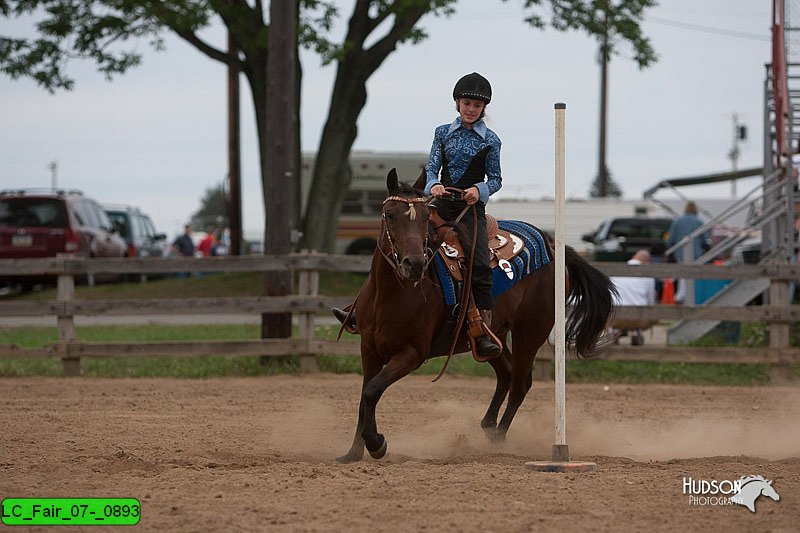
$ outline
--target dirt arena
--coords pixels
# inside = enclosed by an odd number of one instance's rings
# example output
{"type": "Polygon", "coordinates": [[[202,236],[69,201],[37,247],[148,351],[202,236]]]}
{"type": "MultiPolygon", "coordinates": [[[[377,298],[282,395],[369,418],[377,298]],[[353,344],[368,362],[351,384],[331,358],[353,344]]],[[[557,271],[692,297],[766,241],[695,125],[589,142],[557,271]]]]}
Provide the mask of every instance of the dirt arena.
{"type": "Polygon", "coordinates": [[[493,388],[493,379],[447,376],[435,384],[425,377],[409,377],[390,388],[378,409],[378,425],[388,442],[388,455],[379,462],[368,458],[358,464],[338,465],[333,459],[347,451],[353,435],[360,384],[359,376],[309,375],[238,379],[186,380],[156,379],[0,379],[0,497],[136,497],[142,502],[142,518],[136,530],[207,531],[646,531],[797,531],[800,517],[800,387],[734,388],[639,385],[567,385],[568,441],[573,458],[597,462],[593,473],[561,474],[535,472],[524,467],[526,461],[549,458],[553,439],[553,393],[551,383],[536,383],[513,425],[507,442],[498,448],[487,443],[478,424],[493,388]],[[744,475],[762,475],[772,481],[781,501],[759,497],[754,514],[742,506],[692,506],[682,488],[683,478],[732,480],[744,475]]]}

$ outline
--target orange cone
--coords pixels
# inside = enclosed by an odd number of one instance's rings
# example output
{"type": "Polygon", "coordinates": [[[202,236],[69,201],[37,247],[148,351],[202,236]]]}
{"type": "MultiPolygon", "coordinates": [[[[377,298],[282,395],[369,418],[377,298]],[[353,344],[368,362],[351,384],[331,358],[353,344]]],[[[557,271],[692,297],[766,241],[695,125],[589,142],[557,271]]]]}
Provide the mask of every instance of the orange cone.
{"type": "Polygon", "coordinates": [[[664,282],[662,293],[661,304],[675,304],[675,289],[673,281],[671,278],[667,278],[664,282]]]}

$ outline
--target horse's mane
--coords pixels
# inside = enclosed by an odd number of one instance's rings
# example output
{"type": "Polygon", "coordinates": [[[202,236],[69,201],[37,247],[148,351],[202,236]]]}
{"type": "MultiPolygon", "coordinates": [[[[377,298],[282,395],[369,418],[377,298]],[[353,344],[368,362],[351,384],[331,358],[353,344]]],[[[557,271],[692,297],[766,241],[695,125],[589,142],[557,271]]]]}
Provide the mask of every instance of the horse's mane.
{"type": "Polygon", "coordinates": [[[754,475],[752,476],[743,476],[740,480],[741,486],[743,486],[751,482],[756,481],[760,481],[768,483],[770,482],[761,475],[754,475]]]}

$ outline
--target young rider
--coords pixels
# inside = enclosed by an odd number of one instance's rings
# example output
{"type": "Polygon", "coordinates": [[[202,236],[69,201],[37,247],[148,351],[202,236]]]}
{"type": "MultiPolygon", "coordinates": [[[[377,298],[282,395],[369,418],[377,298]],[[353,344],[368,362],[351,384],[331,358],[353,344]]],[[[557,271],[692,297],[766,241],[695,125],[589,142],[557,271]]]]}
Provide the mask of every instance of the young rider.
{"type": "MultiPolygon", "coordinates": [[[[489,197],[502,187],[500,160],[501,142],[497,134],[488,128],[484,120],[486,106],[491,102],[492,90],[489,81],[480,74],[473,72],[462,77],[455,85],[453,93],[458,115],[453,122],[436,127],[428,163],[426,168],[427,180],[425,191],[438,198],[433,203],[442,219],[452,221],[468,206],[475,206],[474,210],[468,209],[461,220],[468,240],[472,237],[473,213],[478,226],[474,254],[472,281],[472,295],[482,320],[487,326],[491,326],[491,310],[494,306],[485,213],[485,207],[489,197]],[[438,199],[447,194],[445,187],[453,187],[464,191],[462,200],[443,201],[438,199]]],[[[486,334],[475,339],[477,353],[484,358],[498,355],[502,349],[486,334]]],[[[465,252],[469,258],[473,243],[464,242],[465,252]]]]}
{"type": "MultiPolygon", "coordinates": [[[[487,127],[483,119],[487,105],[491,101],[492,91],[489,81],[478,73],[471,73],[458,80],[453,91],[458,116],[453,122],[436,127],[426,170],[427,179],[425,192],[437,197],[431,205],[435,207],[442,218],[449,221],[456,219],[466,206],[475,206],[474,213],[478,228],[473,262],[472,295],[482,321],[491,327],[491,310],[494,306],[485,214],[485,206],[490,195],[498,191],[502,185],[500,158],[501,141],[497,135],[487,127]],[[445,186],[464,190],[463,200],[441,200],[447,193],[445,186]]],[[[480,335],[475,340],[477,354],[482,357],[492,357],[498,355],[502,349],[488,335],[480,335]]],[[[467,209],[461,223],[467,228],[473,228],[473,209],[467,209]]],[[[334,308],[333,313],[342,323],[348,315],[347,312],[334,308]]],[[[352,313],[346,325],[351,332],[357,329],[355,318],[352,313]]],[[[465,253],[470,256],[472,243],[464,242],[465,253]]]]}

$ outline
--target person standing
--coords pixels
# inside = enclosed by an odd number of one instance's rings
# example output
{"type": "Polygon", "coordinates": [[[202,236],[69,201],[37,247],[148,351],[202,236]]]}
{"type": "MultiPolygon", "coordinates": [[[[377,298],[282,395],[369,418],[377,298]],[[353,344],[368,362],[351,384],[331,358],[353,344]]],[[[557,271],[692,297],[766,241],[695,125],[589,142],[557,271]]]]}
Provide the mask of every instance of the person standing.
{"type": "MultiPolygon", "coordinates": [[[[486,107],[491,102],[492,90],[489,80],[474,71],[460,78],[453,89],[453,97],[458,115],[452,122],[438,126],[435,130],[426,171],[427,180],[425,191],[437,198],[431,204],[445,221],[454,221],[467,206],[474,206],[474,210],[468,209],[462,219],[464,228],[471,228],[477,222],[477,235],[475,243],[469,242],[471,230],[466,239],[462,238],[467,258],[474,251],[472,286],[472,296],[479,313],[478,319],[491,328],[491,313],[494,303],[486,226],[485,207],[490,196],[498,191],[502,185],[500,158],[501,141],[497,134],[488,128],[484,120],[486,107]],[[441,198],[448,194],[445,187],[453,187],[463,191],[463,199],[446,201],[441,198]]],[[[495,357],[502,350],[489,335],[479,335],[475,339],[477,354],[482,357],[495,357]]]]}
{"type": "MultiPolygon", "coordinates": [[[[656,279],[649,277],[613,276],[611,280],[617,290],[614,300],[614,306],[641,306],[654,305],[656,300],[656,279]]],[[[636,345],[643,344],[642,330],[650,328],[656,323],[652,320],[628,319],[614,319],[611,324],[611,332],[614,343],[618,343],[618,338],[631,332],[632,343],[636,345]]],[[[626,264],[635,266],[650,264],[652,255],[645,248],[637,251],[626,264]]]]}
{"type": "Polygon", "coordinates": [[[215,250],[216,244],[217,242],[215,229],[209,226],[206,232],[206,236],[199,242],[198,246],[198,250],[202,253],[203,257],[209,257],[213,255],[216,255],[215,250]]]}
{"type": "MultiPolygon", "coordinates": [[[[698,228],[704,224],[698,215],[697,205],[693,201],[689,201],[685,206],[684,213],[673,221],[668,231],[668,238],[667,243],[668,247],[672,247],[693,232],[698,228]]],[[[708,231],[695,237],[692,246],[693,255],[692,259],[697,259],[704,253],[706,244],[708,243],[709,236],[708,231]]],[[[676,262],[680,263],[684,262],[684,246],[676,249],[673,253],[676,262]]]]}
{"type": "Polygon", "coordinates": [[[176,255],[184,257],[194,257],[195,247],[191,236],[192,230],[190,225],[187,223],[184,227],[184,233],[180,236],[176,238],[172,245],[173,251],[176,255]]]}
{"type": "MultiPolygon", "coordinates": [[[[667,246],[671,248],[704,224],[698,215],[697,205],[692,200],[685,205],[684,214],[674,220],[670,226],[668,233],[667,246]]],[[[688,258],[685,253],[685,245],[680,247],[673,251],[672,256],[677,263],[690,262],[700,257],[704,252],[711,236],[707,231],[693,238],[691,247],[692,257],[688,258]]],[[[678,281],[675,297],[676,302],[681,303],[685,300],[687,280],[682,278],[678,281]]]]}

